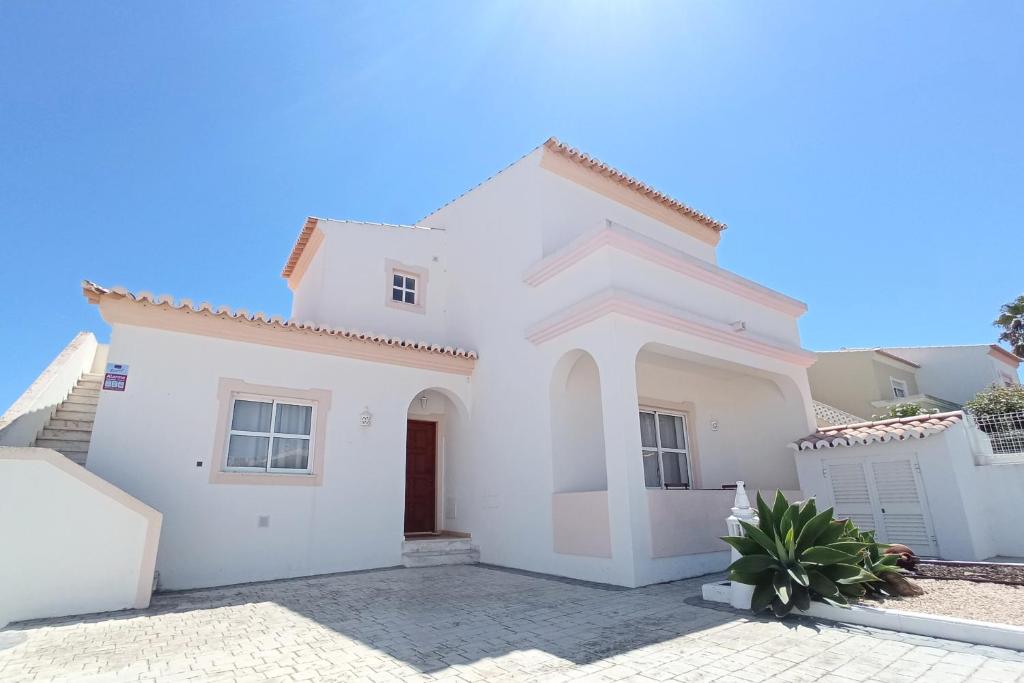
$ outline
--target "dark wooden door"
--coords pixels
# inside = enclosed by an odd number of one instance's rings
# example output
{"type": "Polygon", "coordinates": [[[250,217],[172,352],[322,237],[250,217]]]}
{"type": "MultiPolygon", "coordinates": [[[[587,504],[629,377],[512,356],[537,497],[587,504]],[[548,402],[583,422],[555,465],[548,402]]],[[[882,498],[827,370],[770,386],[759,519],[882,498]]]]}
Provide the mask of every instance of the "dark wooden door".
{"type": "Polygon", "coordinates": [[[407,420],[406,482],[405,511],[405,533],[435,532],[436,494],[436,430],[437,426],[435,422],[407,420]]]}

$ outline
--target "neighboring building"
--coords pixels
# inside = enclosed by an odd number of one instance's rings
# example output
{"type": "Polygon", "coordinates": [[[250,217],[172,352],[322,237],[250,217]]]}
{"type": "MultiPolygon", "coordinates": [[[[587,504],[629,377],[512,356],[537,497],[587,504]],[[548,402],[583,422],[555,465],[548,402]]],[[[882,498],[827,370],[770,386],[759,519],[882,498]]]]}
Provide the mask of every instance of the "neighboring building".
{"type": "Polygon", "coordinates": [[[917,376],[920,383],[930,393],[960,405],[966,403],[980,391],[993,385],[1010,386],[1020,383],[1018,372],[1021,361],[1016,355],[995,344],[981,344],[977,345],[906,347],[889,347],[889,351],[918,364],[917,376]]]}
{"type": "Polygon", "coordinates": [[[164,514],[157,566],[165,588],[187,588],[398,565],[471,560],[633,587],[722,569],[729,557],[719,538],[734,495],[725,487],[743,479],[751,489],[797,489],[795,458],[786,445],[815,428],[806,370],[815,355],[801,348],[797,323],[806,305],[717,266],[715,253],[724,225],[552,139],[412,227],[312,218],[306,221],[282,274],[293,293],[292,320],[84,283],[84,294],[112,327],[108,360],[126,367],[123,391],[99,391],[85,467],[164,514]]]}
{"type": "Polygon", "coordinates": [[[915,403],[928,410],[946,411],[958,409],[978,392],[993,385],[1019,384],[1018,373],[1020,359],[997,345],[986,345],[852,349],[818,352],[816,363],[807,370],[813,397],[820,405],[815,407],[820,425],[837,424],[835,410],[863,420],[869,420],[874,415],[883,415],[890,406],[902,403],[915,403]]]}

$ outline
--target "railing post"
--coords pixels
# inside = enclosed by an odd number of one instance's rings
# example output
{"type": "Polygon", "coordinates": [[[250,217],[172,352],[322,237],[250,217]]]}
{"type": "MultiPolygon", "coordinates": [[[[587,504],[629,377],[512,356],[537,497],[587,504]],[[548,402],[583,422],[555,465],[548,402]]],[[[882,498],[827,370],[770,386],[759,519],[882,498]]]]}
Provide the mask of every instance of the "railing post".
{"type": "MultiPolygon", "coordinates": [[[[749,499],[745,490],[745,485],[743,481],[737,481],[734,505],[731,510],[732,514],[726,519],[729,536],[745,536],[744,532],[740,522],[741,521],[756,525],[759,521],[755,511],[751,508],[749,499]]],[[[731,606],[738,609],[749,609],[751,605],[751,600],[755,586],[731,581],[730,602],[731,606]]],[[[734,547],[731,552],[731,560],[734,562],[742,556],[734,547]]]]}

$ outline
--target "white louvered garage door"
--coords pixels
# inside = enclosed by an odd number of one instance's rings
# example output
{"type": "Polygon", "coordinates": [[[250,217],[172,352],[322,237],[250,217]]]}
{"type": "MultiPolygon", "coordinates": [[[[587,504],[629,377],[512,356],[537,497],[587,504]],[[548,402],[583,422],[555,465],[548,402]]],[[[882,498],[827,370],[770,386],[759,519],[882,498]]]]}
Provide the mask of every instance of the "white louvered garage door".
{"type": "Polygon", "coordinates": [[[831,482],[836,517],[840,519],[851,519],[856,526],[863,530],[876,530],[879,526],[875,518],[875,505],[871,495],[864,466],[862,461],[835,461],[827,460],[825,464],[826,478],[831,482]]]}
{"type": "Polygon", "coordinates": [[[936,556],[938,552],[923,486],[915,456],[877,456],[852,459],[823,459],[824,473],[830,484],[837,517],[851,519],[860,529],[874,529],[879,542],[906,544],[921,556],[936,556]]]}

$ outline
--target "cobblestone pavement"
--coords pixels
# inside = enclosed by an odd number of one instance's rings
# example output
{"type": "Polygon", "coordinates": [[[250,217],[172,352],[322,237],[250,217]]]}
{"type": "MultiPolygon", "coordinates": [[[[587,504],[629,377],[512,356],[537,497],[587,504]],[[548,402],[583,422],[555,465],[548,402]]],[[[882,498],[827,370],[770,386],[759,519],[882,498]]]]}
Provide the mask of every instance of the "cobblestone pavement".
{"type": "Polygon", "coordinates": [[[150,609],[16,624],[0,632],[0,681],[352,680],[383,681],[430,679],[472,682],[526,680],[563,681],[671,680],[690,681],[1024,681],[1024,654],[854,627],[841,627],[801,620],[790,623],[748,619],[740,614],[699,606],[699,579],[627,591],[480,566],[387,570],[158,595],[150,609]]]}

